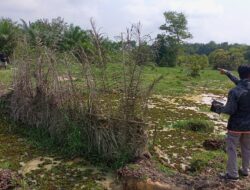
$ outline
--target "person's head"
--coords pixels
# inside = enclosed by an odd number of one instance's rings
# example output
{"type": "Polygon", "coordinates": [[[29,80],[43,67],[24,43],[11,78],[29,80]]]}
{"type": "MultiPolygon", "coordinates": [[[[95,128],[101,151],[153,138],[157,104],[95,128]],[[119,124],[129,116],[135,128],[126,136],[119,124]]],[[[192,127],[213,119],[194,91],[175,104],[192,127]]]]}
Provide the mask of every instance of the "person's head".
{"type": "Polygon", "coordinates": [[[250,79],[250,65],[241,65],[238,67],[238,71],[240,79],[250,79]]]}

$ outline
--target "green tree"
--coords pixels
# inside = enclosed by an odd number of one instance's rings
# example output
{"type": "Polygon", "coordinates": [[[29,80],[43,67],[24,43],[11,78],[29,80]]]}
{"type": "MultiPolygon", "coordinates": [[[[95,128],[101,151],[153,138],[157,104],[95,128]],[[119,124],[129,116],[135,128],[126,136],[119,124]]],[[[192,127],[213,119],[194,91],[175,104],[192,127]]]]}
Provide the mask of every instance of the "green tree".
{"type": "Polygon", "coordinates": [[[192,36],[188,31],[186,18],[184,14],[170,11],[171,12],[165,12],[164,14],[165,20],[165,24],[161,25],[160,28],[164,33],[165,34],[158,35],[156,39],[156,48],[157,56],[156,63],[160,66],[175,66],[177,62],[177,58],[182,47],[183,42],[187,39],[192,37],[192,36]]]}
{"type": "Polygon", "coordinates": [[[18,32],[18,28],[16,24],[10,19],[9,19],[4,18],[0,19],[0,52],[4,53],[9,56],[12,54],[16,46],[16,36],[18,32]]]}
{"type": "Polygon", "coordinates": [[[172,11],[168,12],[166,12],[164,13],[165,21],[166,23],[160,26],[160,29],[164,31],[168,37],[175,41],[177,45],[179,45],[183,43],[183,41],[187,39],[192,37],[192,36],[188,31],[187,25],[188,23],[186,18],[184,14],[172,11]]]}
{"type": "Polygon", "coordinates": [[[165,35],[159,34],[156,39],[153,45],[154,50],[155,48],[156,56],[155,54],[156,59],[155,60],[158,66],[165,66],[172,67],[176,65],[177,56],[177,52],[178,50],[173,41],[174,40],[169,39],[165,39],[168,37],[165,35]]]}
{"type": "Polygon", "coordinates": [[[230,64],[232,67],[233,68],[237,68],[238,66],[247,62],[244,57],[244,49],[240,48],[230,48],[229,50],[230,60],[230,64]]]}
{"type": "Polygon", "coordinates": [[[187,68],[188,74],[190,76],[195,77],[200,76],[200,71],[209,66],[209,64],[208,57],[206,55],[202,55],[194,54],[196,55],[180,56],[178,59],[179,64],[182,66],[187,68]]]}
{"type": "Polygon", "coordinates": [[[58,17],[58,18],[53,19],[50,21],[46,19],[40,19],[34,22],[29,22],[29,24],[28,24],[23,20],[22,19],[23,25],[22,24],[24,33],[27,35],[30,44],[34,46],[38,45],[36,44],[44,45],[52,49],[58,50],[59,48],[59,44],[63,38],[64,33],[67,28],[67,25],[62,18],[58,17]]]}
{"type": "Polygon", "coordinates": [[[231,69],[230,63],[229,58],[230,60],[230,57],[227,51],[222,49],[218,49],[214,51],[209,54],[209,62],[213,67],[215,69],[219,68],[219,67],[227,69],[231,69]]]}
{"type": "Polygon", "coordinates": [[[65,31],[61,41],[60,44],[60,50],[63,51],[69,51],[76,50],[80,48],[89,49],[90,47],[90,36],[88,32],[83,30],[78,26],[75,26],[71,24],[65,31]]]}
{"type": "Polygon", "coordinates": [[[211,65],[212,65],[214,69],[221,68],[229,69],[231,70],[235,69],[241,64],[245,63],[246,61],[244,58],[244,52],[242,49],[236,48],[232,48],[228,51],[223,49],[218,49],[209,54],[209,61],[211,65]]]}
{"type": "Polygon", "coordinates": [[[250,47],[249,47],[245,50],[244,55],[244,59],[246,60],[249,65],[250,63],[250,47]]]}

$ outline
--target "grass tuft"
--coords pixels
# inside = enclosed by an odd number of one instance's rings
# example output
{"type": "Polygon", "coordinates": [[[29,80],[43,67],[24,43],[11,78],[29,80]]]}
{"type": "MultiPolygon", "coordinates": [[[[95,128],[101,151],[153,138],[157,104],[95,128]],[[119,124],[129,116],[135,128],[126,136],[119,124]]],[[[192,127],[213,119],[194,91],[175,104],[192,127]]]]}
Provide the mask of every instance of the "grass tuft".
{"type": "Polygon", "coordinates": [[[208,121],[209,120],[195,119],[189,119],[191,120],[186,120],[178,121],[175,123],[174,123],[172,127],[175,128],[183,129],[186,130],[190,130],[196,132],[213,132],[214,130],[214,128],[212,122],[208,121]]]}

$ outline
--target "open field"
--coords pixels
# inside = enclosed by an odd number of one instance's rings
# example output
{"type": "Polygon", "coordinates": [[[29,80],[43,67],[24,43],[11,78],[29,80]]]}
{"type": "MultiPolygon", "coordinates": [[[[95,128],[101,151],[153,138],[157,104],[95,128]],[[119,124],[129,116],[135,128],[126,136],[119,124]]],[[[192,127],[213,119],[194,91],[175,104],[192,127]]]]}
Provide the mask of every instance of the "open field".
{"type": "MultiPolygon", "coordinates": [[[[149,136],[150,134],[150,144],[154,143],[154,147],[152,147],[153,157],[161,171],[170,177],[176,173],[181,173],[186,175],[207,177],[214,176],[225,169],[226,156],[222,147],[215,151],[207,150],[203,147],[203,143],[207,140],[220,140],[224,138],[227,117],[214,114],[209,112],[210,102],[214,99],[225,101],[227,90],[234,85],[225,77],[221,75],[216,71],[208,69],[202,71],[201,76],[196,78],[188,77],[184,69],[178,68],[164,68],[146,67],[143,76],[146,85],[162,74],[163,78],[159,83],[149,101],[149,113],[146,119],[150,125],[149,136]],[[178,121],[201,120],[201,122],[209,122],[213,129],[212,131],[194,131],[180,128],[178,122],[178,121]]],[[[0,157],[0,166],[8,169],[21,170],[30,163],[35,162],[39,162],[35,169],[35,172],[27,171],[27,176],[22,182],[24,186],[28,185],[42,189],[46,187],[69,187],[72,189],[82,187],[81,189],[91,189],[91,187],[103,189],[105,182],[109,185],[115,180],[108,181],[113,173],[109,174],[105,171],[101,172],[85,161],[82,166],[83,160],[73,159],[66,160],[56,154],[49,153],[45,146],[46,142],[37,142],[32,133],[26,132],[16,132],[25,135],[20,137],[14,134],[9,136],[7,142],[6,137],[6,128],[11,128],[6,121],[1,120],[0,150],[2,157],[0,157]],[[72,177],[65,181],[60,181],[65,174],[65,172],[72,177]],[[90,169],[79,170],[78,167],[85,167],[90,169]],[[47,164],[50,168],[51,172],[46,171],[47,164]],[[50,179],[54,178],[43,183],[44,179],[50,179]],[[35,145],[30,148],[30,142],[35,145]],[[22,137],[28,138],[27,142],[22,137]],[[95,171],[99,177],[97,180],[95,171]],[[83,181],[79,180],[84,177],[83,181]],[[9,147],[16,147],[13,149],[9,147]]],[[[0,70],[1,81],[0,82],[2,93],[11,86],[12,68],[7,70],[0,70]]],[[[78,66],[73,66],[72,74],[76,79],[74,82],[80,85],[84,81],[80,77],[80,70],[78,66]]],[[[108,72],[111,75],[121,72],[121,66],[113,64],[108,66],[108,72]]],[[[236,185],[242,186],[242,182],[236,185]]],[[[222,182],[217,181],[219,185],[222,182]]],[[[245,180],[244,184],[248,184],[245,180]]],[[[137,166],[131,166],[132,168],[137,166]]]]}
{"type": "MultiPolygon", "coordinates": [[[[233,86],[232,82],[228,80],[225,76],[221,75],[218,71],[210,69],[209,68],[201,71],[201,77],[191,77],[187,75],[187,69],[180,67],[175,67],[171,68],[151,66],[146,66],[144,69],[143,76],[145,84],[148,84],[160,76],[163,76],[163,78],[156,86],[154,92],[155,94],[175,96],[188,94],[201,93],[208,93],[221,94],[225,95],[229,89],[233,86]]],[[[112,76],[121,77],[122,69],[121,64],[107,64],[107,73],[109,73],[112,80],[112,76]]],[[[72,70],[72,74],[77,78],[77,82],[82,82],[81,75],[81,67],[77,65],[71,66],[72,70]]]]}

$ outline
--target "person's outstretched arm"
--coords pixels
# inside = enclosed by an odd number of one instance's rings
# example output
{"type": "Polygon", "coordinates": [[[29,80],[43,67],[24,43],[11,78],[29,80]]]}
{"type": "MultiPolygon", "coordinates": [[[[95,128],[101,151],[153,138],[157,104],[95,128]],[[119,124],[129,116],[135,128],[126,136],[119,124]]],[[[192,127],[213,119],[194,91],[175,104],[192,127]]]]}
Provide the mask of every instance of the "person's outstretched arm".
{"type": "Polygon", "coordinates": [[[221,74],[225,74],[231,81],[237,85],[239,83],[240,79],[239,79],[230,72],[229,71],[224,69],[218,68],[218,70],[219,70],[221,74]]]}

